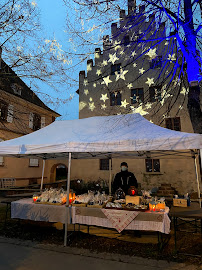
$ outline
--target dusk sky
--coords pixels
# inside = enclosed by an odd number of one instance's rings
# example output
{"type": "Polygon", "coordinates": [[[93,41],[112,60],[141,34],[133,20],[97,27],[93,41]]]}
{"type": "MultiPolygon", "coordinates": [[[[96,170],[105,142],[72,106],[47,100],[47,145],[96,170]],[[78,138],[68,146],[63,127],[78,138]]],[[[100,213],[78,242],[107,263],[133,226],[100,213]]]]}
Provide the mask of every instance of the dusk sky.
{"type": "MultiPolygon", "coordinates": [[[[65,28],[66,10],[65,8],[62,0],[38,0],[34,2],[36,2],[41,14],[41,21],[42,25],[44,28],[45,33],[47,33],[47,38],[50,37],[55,37],[64,48],[67,44],[67,36],[64,32],[65,28]]],[[[78,110],[79,112],[78,105],[78,96],[75,92],[78,88],[79,87],[76,88],[72,88],[68,95],[68,97],[71,93],[73,95],[73,99],[69,102],[66,104],[62,104],[59,106],[55,108],[51,106],[48,103],[47,105],[54,109],[63,116],[59,118],[63,120],[66,119],[73,119],[78,118],[78,110]]],[[[75,74],[75,79],[78,79],[79,75],[80,74],[75,74]]],[[[46,89],[48,85],[42,85],[43,88],[46,89]]]]}

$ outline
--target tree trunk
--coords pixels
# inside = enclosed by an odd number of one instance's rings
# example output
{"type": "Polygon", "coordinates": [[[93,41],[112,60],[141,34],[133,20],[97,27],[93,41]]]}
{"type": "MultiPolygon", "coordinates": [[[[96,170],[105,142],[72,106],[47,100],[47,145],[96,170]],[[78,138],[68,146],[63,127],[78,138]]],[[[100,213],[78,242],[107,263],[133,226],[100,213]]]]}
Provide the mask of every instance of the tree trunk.
{"type": "Polygon", "coordinates": [[[186,41],[186,48],[188,55],[188,59],[186,59],[187,63],[187,74],[189,85],[188,103],[187,106],[189,113],[191,122],[195,133],[202,133],[202,112],[200,106],[200,88],[198,83],[200,66],[198,61],[196,45],[196,34],[194,30],[193,15],[192,9],[191,0],[184,0],[184,6],[185,20],[184,29],[186,41]],[[193,85],[192,81],[196,81],[197,82],[193,85]]]}

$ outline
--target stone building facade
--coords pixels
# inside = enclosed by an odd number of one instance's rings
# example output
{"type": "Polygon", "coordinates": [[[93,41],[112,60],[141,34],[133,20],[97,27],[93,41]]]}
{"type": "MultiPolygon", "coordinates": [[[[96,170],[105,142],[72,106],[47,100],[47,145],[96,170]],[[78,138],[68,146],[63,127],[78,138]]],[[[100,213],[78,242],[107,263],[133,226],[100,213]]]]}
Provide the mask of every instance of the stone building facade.
{"type": "MultiPolygon", "coordinates": [[[[155,14],[152,14],[147,18],[145,14],[145,7],[141,6],[134,17],[134,11],[136,8],[134,0],[128,0],[128,15],[123,9],[120,13],[120,17],[119,26],[116,22],[111,25],[111,36],[103,36],[103,51],[99,48],[95,48],[94,59],[87,60],[87,74],[84,70],[79,72],[79,88],[77,92],[79,95],[79,118],[115,114],[140,113],[147,119],[160,126],[183,132],[194,132],[187,108],[187,88],[186,81],[177,78],[173,71],[178,60],[178,71],[182,68],[180,53],[173,44],[176,44],[175,37],[166,40],[166,29],[165,23],[157,24],[155,20],[155,14]],[[159,37],[164,41],[159,43],[159,37]],[[162,68],[166,63],[166,69],[162,68]]],[[[182,153],[180,158],[173,155],[152,156],[147,159],[124,159],[129,165],[129,170],[133,172],[136,176],[138,181],[144,189],[149,189],[153,187],[158,187],[163,183],[170,183],[180,193],[195,191],[197,190],[194,160],[190,152],[187,156],[182,153]]],[[[81,161],[73,160],[72,173],[72,177],[87,180],[109,179],[109,161],[96,159],[81,161]]],[[[112,162],[112,178],[120,169],[120,164],[123,159],[113,159],[112,162]]]]}
{"type": "MultiPolygon", "coordinates": [[[[59,114],[47,107],[29,87],[21,80],[5,62],[1,58],[0,81],[0,141],[12,139],[25,135],[51,124],[59,114]]],[[[31,159],[4,157],[0,157],[0,178],[16,178],[16,186],[26,186],[35,183],[40,182],[42,171],[42,160],[35,159],[31,159]]],[[[50,163],[51,169],[47,160],[47,164],[45,172],[45,182],[50,182],[50,173],[52,167],[56,168],[54,165],[57,162],[50,163]]],[[[53,171],[52,179],[55,176],[53,171]]]]}

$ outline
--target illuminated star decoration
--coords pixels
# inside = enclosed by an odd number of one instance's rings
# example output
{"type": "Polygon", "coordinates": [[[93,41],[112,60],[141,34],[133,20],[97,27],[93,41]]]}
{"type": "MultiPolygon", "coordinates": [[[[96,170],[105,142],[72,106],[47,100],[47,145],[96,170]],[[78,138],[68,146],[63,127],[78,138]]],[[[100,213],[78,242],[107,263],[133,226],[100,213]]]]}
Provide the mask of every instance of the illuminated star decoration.
{"type": "Polygon", "coordinates": [[[96,73],[99,77],[102,73],[100,69],[97,69],[96,73]]]}
{"type": "Polygon", "coordinates": [[[105,104],[102,104],[101,107],[101,109],[105,110],[107,107],[105,104]]]}
{"type": "Polygon", "coordinates": [[[136,54],[136,52],[134,50],[131,55],[134,57],[136,54]]]}
{"type": "Polygon", "coordinates": [[[149,85],[149,88],[153,83],[154,85],[154,78],[148,78],[147,76],[147,82],[144,82],[149,85]]]}
{"type": "Polygon", "coordinates": [[[146,109],[150,109],[151,108],[153,104],[151,103],[146,103],[145,105],[146,109]]]}
{"type": "Polygon", "coordinates": [[[139,68],[139,73],[142,74],[143,74],[145,70],[142,68],[140,70],[139,68]]]}
{"type": "Polygon", "coordinates": [[[84,86],[87,86],[88,84],[88,80],[86,79],[84,79],[84,86]]]}
{"type": "Polygon", "coordinates": [[[181,89],[180,94],[186,95],[187,91],[185,87],[182,87],[182,91],[181,89]]]}
{"type": "Polygon", "coordinates": [[[107,94],[102,94],[100,100],[104,102],[108,99],[109,99],[107,96],[107,94]]]}
{"type": "Polygon", "coordinates": [[[126,99],[123,101],[121,101],[121,106],[119,107],[123,107],[126,108],[126,106],[130,103],[127,103],[126,99]]]}
{"type": "Polygon", "coordinates": [[[137,64],[135,63],[133,63],[133,67],[137,67],[137,64]]]}
{"type": "Polygon", "coordinates": [[[92,69],[92,68],[91,64],[88,64],[87,67],[87,72],[91,71],[92,69]]]}
{"type": "Polygon", "coordinates": [[[89,94],[89,90],[88,89],[84,89],[84,94],[87,95],[89,94]]]}
{"type": "Polygon", "coordinates": [[[130,83],[126,86],[130,89],[134,87],[133,86],[132,83],[130,83]]]}
{"type": "Polygon", "coordinates": [[[134,113],[138,113],[143,116],[143,115],[150,114],[148,112],[143,110],[142,105],[140,106],[133,111],[134,113]]]}
{"type": "Polygon", "coordinates": [[[145,55],[149,56],[150,59],[152,59],[156,58],[157,54],[156,53],[156,48],[152,49],[150,49],[145,55]]]}
{"type": "Polygon", "coordinates": [[[172,54],[169,54],[167,59],[170,61],[175,61],[176,60],[175,53],[174,54],[170,55],[172,54]]]}
{"type": "Polygon", "coordinates": [[[107,86],[108,88],[108,84],[112,82],[109,78],[109,74],[108,76],[103,78],[103,81],[105,81],[101,83],[104,84],[105,83],[107,86]]]}
{"type": "Polygon", "coordinates": [[[79,102],[79,111],[80,111],[84,108],[85,108],[87,104],[84,102],[79,102]]]}
{"type": "Polygon", "coordinates": [[[115,72],[116,76],[116,80],[117,82],[120,78],[121,79],[125,80],[125,74],[129,73],[128,72],[128,70],[124,70],[124,72],[121,68],[120,73],[119,75],[117,72],[115,72]]]}
{"type": "Polygon", "coordinates": [[[89,104],[89,108],[92,112],[95,108],[94,102],[90,103],[89,104]]]}
{"type": "Polygon", "coordinates": [[[108,64],[107,60],[104,60],[102,63],[103,66],[107,66],[108,64]]]}
{"type": "Polygon", "coordinates": [[[115,60],[119,60],[120,59],[116,57],[116,53],[112,54],[109,54],[109,58],[111,58],[107,61],[110,62],[113,64],[117,61],[115,60]]]}
{"type": "Polygon", "coordinates": [[[93,83],[93,87],[95,88],[96,87],[96,83],[93,83]]]}

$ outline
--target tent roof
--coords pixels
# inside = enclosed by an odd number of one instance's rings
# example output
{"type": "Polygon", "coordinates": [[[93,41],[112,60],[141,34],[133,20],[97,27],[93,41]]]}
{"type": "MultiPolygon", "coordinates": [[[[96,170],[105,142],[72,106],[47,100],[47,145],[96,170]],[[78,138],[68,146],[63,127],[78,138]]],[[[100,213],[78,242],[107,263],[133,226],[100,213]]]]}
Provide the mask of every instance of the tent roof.
{"type": "Polygon", "coordinates": [[[162,151],[166,150],[170,151],[175,150],[202,149],[202,135],[175,131],[164,128],[151,123],[139,114],[128,114],[124,115],[101,116],[82,119],[60,121],[56,121],[48,126],[30,134],[0,143],[0,156],[6,156],[29,157],[33,156],[49,158],[56,158],[67,157],[67,152],[72,152],[73,158],[87,158],[108,153],[116,156],[122,152],[129,153],[140,151],[162,151]]]}

